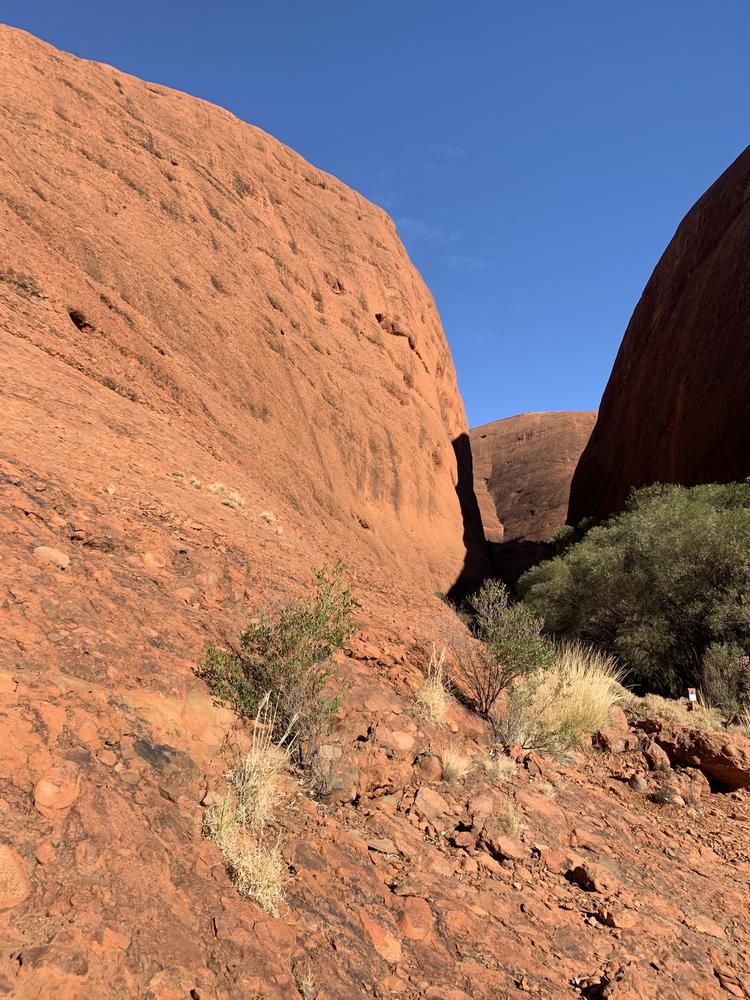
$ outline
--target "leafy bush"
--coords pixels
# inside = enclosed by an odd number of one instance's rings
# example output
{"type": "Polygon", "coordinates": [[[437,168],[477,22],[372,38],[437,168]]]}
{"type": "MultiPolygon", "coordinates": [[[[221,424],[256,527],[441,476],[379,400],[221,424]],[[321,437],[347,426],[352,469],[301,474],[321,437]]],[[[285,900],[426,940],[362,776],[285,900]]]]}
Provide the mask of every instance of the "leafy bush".
{"type": "Polygon", "coordinates": [[[479,643],[472,646],[466,639],[465,633],[456,634],[453,644],[461,675],[469,689],[479,714],[488,719],[499,695],[513,680],[551,662],[554,648],[542,634],[544,622],[523,604],[510,604],[508,589],[498,580],[487,580],[469,602],[469,612],[461,616],[479,643]]]}
{"type": "Polygon", "coordinates": [[[721,709],[729,719],[734,720],[740,716],[745,706],[750,706],[750,659],[741,647],[735,643],[712,643],[703,655],[701,667],[701,686],[707,700],[721,709]]]}
{"type": "Polygon", "coordinates": [[[252,718],[267,695],[274,713],[274,739],[290,743],[292,754],[299,764],[306,765],[330,731],[332,720],[340,707],[341,691],[331,692],[333,672],[330,658],[335,651],[343,648],[354,633],[353,614],[355,602],[343,579],[344,567],[338,563],[330,573],[325,567],[315,572],[316,588],[314,595],[295,602],[273,615],[265,615],[242,631],[236,649],[227,651],[213,647],[208,649],[198,671],[219,698],[228,702],[242,715],[252,718]]]}
{"type": "Polygon", "coordinates": [[[583,734],[589,734],[608,724],[612,706],[619,701],[623,692],[621,674],[612,658],[576,643],[560,647],[553,666],[516,679],[508,688],[504,710],[500,717],[493,720],[495,735],[502,743],[552,753],[565,751],[578,744],[583,734]]]}
{"type": "Polygon", "coordinates": [[[616,656],[627,669],[629,681],[665,695],[684,694],[685,684],[699,682],[701,658],[712,643],[737,644],[746,654],[750,649],[750,483],[686,487],[656,485],[633,492],[624,512],[601,525],[590,528],[582,539],[560,556],[530,569],[518,583],[524,606],[544,619],[547,630],[561,636],[576,637],[595,643],[616,656]]]}

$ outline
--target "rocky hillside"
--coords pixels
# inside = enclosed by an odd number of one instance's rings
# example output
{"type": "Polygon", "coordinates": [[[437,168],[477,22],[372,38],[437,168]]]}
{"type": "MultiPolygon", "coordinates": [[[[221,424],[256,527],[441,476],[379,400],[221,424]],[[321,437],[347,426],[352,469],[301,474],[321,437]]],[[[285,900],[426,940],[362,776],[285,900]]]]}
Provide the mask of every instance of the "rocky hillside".
{"type": "Polygon", "coordinates": [[[688,213],[656,267],[627,329],[599,409],[598,421],[573,478],[568,519],[572,524],[589,515],[604,517],[621,508],[631,488],[662,481],[689,485],[740,480],[750,475],[750,206],[750,147],[743,152],[688,213]]]}
{"type": "Polygon", "coordinates": [[[750,744],[738,734],[707,735],[658,724],[633,732],[619,711],[596,741],[556,762],[518,750],[500,766],[485,725],[455,700],[440,723],[428,721],[415,702],[432,647],[457,621],[432,592],[482,568],[465,427],[448,351],[430,298],[383,213],[261,132],[204,103],[62,54],[18,31],[0,31],[0,217],[3,229],[0,293],[2,436],[0,450],[0,995],[18,998],[185,1000],[350,1000],[354,997],[466,1000],[524,997],[653,998],[750,996],[746,907],[750,877],[750,744]],[[358,633],[337,660],[346,685],[323,795],[290,767],[280,778],[268,831],[284,858],[283,904],[275,916],[239,894],[203,824],[249,739],[247,726],[213,699],[194,669],[206,644],[231,637],[262,607],[286,600],[310,581],[310,567],[340,555],[347,561],[358,602],[358,633]],[[466,770],[447,782],[440,758],[451,749],[466,758],[466,770]]]}
{"type": "Polygon", "coordinates": [[[596,420],[596,413],[582,411],[578,412],[544,412],[528,413],[492,422],[472,429],[470,435],[474,466],[474,484],[487,539],[494,542],[525,540],[545,541],[565,522],[571,477],[596,420]]]}

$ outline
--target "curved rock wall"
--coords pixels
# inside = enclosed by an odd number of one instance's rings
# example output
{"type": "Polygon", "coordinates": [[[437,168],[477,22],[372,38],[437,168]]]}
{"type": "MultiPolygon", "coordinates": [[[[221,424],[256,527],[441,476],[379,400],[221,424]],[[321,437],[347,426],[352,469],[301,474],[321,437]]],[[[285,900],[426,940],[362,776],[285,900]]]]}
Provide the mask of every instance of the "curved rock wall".
{"type": "Polygon", "coordinates": [[[585,516],[605,517],[621,509],[632,488],[661,481],[689,485],[740,480],[750,475],[750,148],[745,150],[690,210],[664,253],[644,291],[626,331],[600,406],[597,423],[572,479],[568,520],[575,525],[585,516]]]}

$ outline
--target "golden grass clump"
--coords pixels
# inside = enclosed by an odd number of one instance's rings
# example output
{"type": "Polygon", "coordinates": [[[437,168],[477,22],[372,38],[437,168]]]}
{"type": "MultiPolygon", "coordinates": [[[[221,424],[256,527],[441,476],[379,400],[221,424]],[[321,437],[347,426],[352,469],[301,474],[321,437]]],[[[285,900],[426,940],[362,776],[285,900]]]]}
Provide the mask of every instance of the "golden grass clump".
{"type": "Polygon", "coordinates": [[[637,721],[652,718],[658,718],[684,726],[707,731],[719,730],[723,727],[723,716],[719,709],[709,704],[699,692],[697,710],[689,712],[686,699],[668,699],[655,694],[649,694],[640,697],[628,692],[622,703],[627,714],[637,721]]]}
{"type": "Polygon", "coordinates": [[[262,832],[272,812],[277,793],[277,780],[286,768],[288,761],[288,752],[271,742],[271,730],[262,730],[255,726],[253,734],[253,741],[250,750],[241,756],[238,762],[227,775],[236,797],[238,822],[245,827],[257,833],[262,832]]]}
{"type": "Polygon", "coordinates": [[[504,753],[495,752],[484,758],[483,763],[485,770],[492,781],[503,782],[510,782],[516,777],[518,769],[518,763],[504,753]]]}
{"type": "Polygon", "coordinates": [[[737,721],[737,727],[746,737],[750,738],[750,708],[745,708],[740,714],[737,721]]]}
{"type": "Polygon", "coordinates": [[[456,782],[461,780],[468,774],[471,769],[471,761],[459,751],[453,747],[444,747],[440,757],[442,770],[442,779],[447,782],[456,782]]]}
{"type": "Polygon", "coordinates": [[[498,822],[505,832],[515,837],[519,837],[522,827],[521,816],[517,808],[513,802],[509,801],[495,813],[495,817],[498,822]]]}
{"type": "Polygon", "coordinates": [[[238,839],[231,844],[225,855],[235,886],[240,894],[251,898],[270,914],[277,916],[279,906],[283,898],[283,886],[286,878],[287,868],[278,842],[271,844],[251,844],[238,839]]]}
{"type": "Polygon", "coordinates": [[[582,643],[571,643],[560,646],[553,672],[562,682],[563,696],[556,704],[549,707],[547,714],[553,722],[558,718],[563,719],[579,733],[592,733],[608,724],[611,709],[621,698],[623,673],[614,658],[582,643]]]}
{"type": "Polygon", "coordinates": [[[261,703],[254,724],[251,748],[227,774],[230,789],[218,802],[208,807],[204,817],[204,832],[221,850],[229,873],[239,893],[253,899],[269,913],[276,915],[283,896],[283,886],[287,870],[278,840],[268,844],[265,834],[266,826],[272,815],[277,796],[277,780],[288,764],[288,752],[272,742],[276,720],[267,696],[261,703]]]}
{"type": "Polygon", "coordinates": [[[423,715],[432,722],[438,723],[442,722],[451,703],[452,699],[447,687],[444,675],[446,651],[445,647],[438,653],[437,648],[433,645],[426,676],[416,698],[419,707],[423,715]]]}
{"type": "Polygon", "coordinates": [[[560,753],[578,744],[583,734],[589,734],[608,724],[611,707],[622,699],[621,671],[612,657],[579,643],[560,645],[553,666],[518,679],[508,688],[504,713],[494,724],[496,735],[505,744],[552,753],[560,753]]]}

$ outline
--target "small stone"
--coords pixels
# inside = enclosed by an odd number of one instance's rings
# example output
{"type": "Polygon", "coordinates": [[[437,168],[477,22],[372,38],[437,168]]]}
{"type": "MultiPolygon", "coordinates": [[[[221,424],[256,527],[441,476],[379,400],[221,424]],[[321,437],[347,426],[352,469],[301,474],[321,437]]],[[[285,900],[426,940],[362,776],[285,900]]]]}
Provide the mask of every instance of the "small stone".
{"type": "MultiPolygon", "coordinates": [[[[444,798],[437,792],[422,785],[417,791],[414,802],[416,810],[434,826],[439,829],[444,827],[445,821],[450,812],[450,807],[444,798]]],[[[455,824],[451,823],[451,828],[455,824]]]]}
{"type": "Polygon", "coordinates": [[[468,875],[476,874],[478,870],[478,863],[476,859],[467,855],[461,859],[460,865],[462,871],[468,875]]]}
{"type": "Polygon", "coordinates": [[[27,899],[30,891],[30,885],[24,861],[16,851],[7,845],[0,844],[0,911],[8,910],[21,904],[27,899]]]}
{"type": "Polygon", "coordinates": [[[382,979],[379,984],[381,995],[388,996],[392,994],[398,994],[405,993],[409,988],[409,983],[403,979],[393,975],[389,975],[382,979]]]}
{"type": "Polygon", "coordinates": [[[643,749],[643,753],[650,770],[654,771],[661,770],[667,770],[671,768],[671,764],[668,754],[653,740],[648,740],[643,749]]]}
{"type": "Polygon", "coordinates": [[[78,867],[83,870],[89,869],[95,865],[98,861],[100,856],[99,848],[90,840],[83,840],[76,845],[75,852],[75,857],[78,867]]]}
{"type": "Polygon", "coordinates": [[[586,891],[602,893],[614,890],[617,886],[617,880],[604,866],[591,862],[585,861],[568,869],[566,876],[569,881],[579,886],[586,891]]]}
{"type": "Polygon", "coordinates": [[[390,838],[373,838],[368,840],[367,845],[370,850],[383,854],[399,854],[398,850],[393,842],[390,838]]]}
{"type": "Polygon", "coordinates": [[[452,835],[452,842],[457,847],[466,848],[474,846],[474,835],[468,831],[460,831],[452,835]]]}
{"type": "Polygon", "coordinates": [[[55,857],[55,850],[51,841],[49,840],[43,840],[38,844],[35,852],[35,856],[38,863],[42,865],[48,864],[55,857]]]}
{"type": "Polygon", "coordinates": [[[396,936],[369,915],[366,909],[362,908],[359,913],[364,928],[374,948],[385,961],[392,965],[399,963],[402,958],[402,945],[396,936]]]}
{"type": "Polygon", "coordinates": [[[36,784],[34,790],[34,799],[36,807],[40,813],[48,818],[56,818],[63,811],[70,807],[77,797],[80,791],[80,774],[78,766],[72,761],[62,760],[49,769],[36,784]]]}
{"type": "Polygon", "coordinates": [[[130,944],[131,938],[126,934],[115,929],[105,927],[103,931],[102,940],[103,945],[108,949],[126,951],[130,944]]]}
{"type": "Polygon", "coordinates": [[[499,832],[491,828],[485,828],[482,833],[481,840],[482,846],[496,859],[500,861],[522,861],[528,859],[529,853],[522,843],[516,838],[510,835],[499,832]]]}
{"type": "Polygon", "coordinates": [[[433,755],[426,755],[420,757],[414,766],[416,773],[424,780],[430,782],[437,782],[441,780],[442,774],[442,770],[439,759],[433,755]]]}
{"type": "Polygon", "coordinates": [[[669,785],[665,785],[658,788],[654,793],[653,800],[660,804],[666,804],[678,806],[685,806],[685,799],[678,793],[676,789],[669,785]]]}
{"type": "Polygon", "coordinates": [[[630,788],[638,792],[645,792],[649,786],[641,774],[634,773],[630,777],[628,781],[630,788]]]}
{"type": "Polygon", "coordinates": [[[429,937],[433,929],[435,920],[432,912],[428,904],[423,898],[415,897],[406,897],[404,901],[404,908],[399,921],[399,927],[404,937],[410,940],[421,941],[429,937]]]}
{"type": "Polygon", "coordinates": [[[57,549],[47,546],[39,546],[34,549],[34,554],[38,561],[44,564],[56,566],[58,568],[64,570],[68,568],[70,564],[70,557],[65,553],[57,549]]]}

